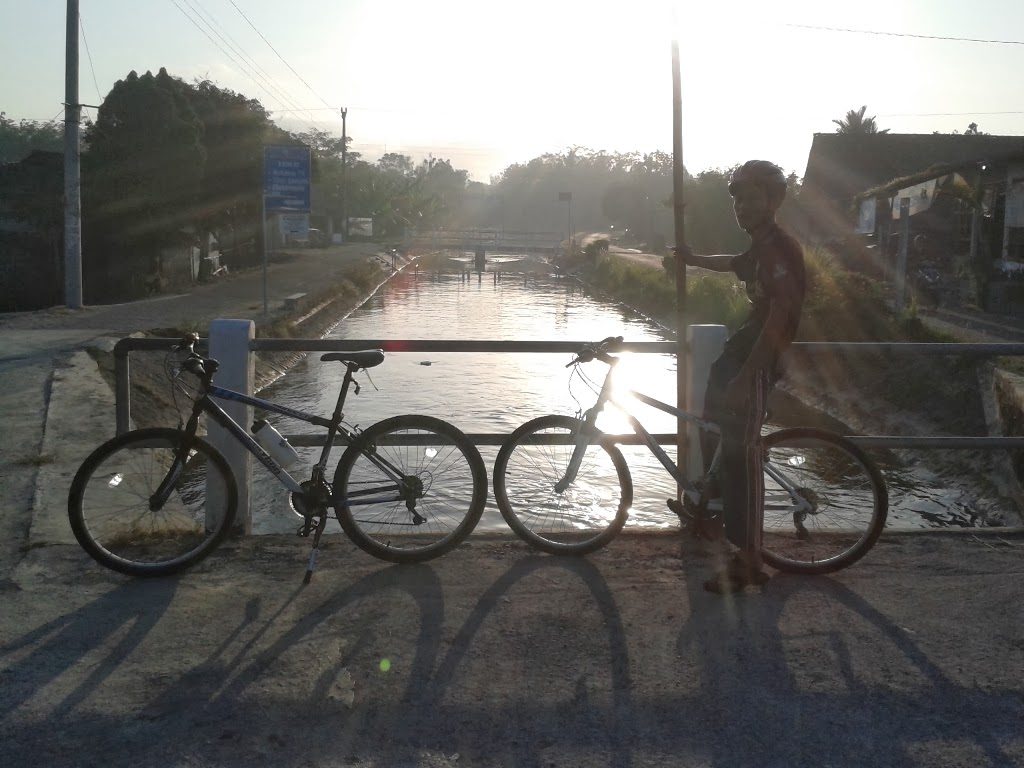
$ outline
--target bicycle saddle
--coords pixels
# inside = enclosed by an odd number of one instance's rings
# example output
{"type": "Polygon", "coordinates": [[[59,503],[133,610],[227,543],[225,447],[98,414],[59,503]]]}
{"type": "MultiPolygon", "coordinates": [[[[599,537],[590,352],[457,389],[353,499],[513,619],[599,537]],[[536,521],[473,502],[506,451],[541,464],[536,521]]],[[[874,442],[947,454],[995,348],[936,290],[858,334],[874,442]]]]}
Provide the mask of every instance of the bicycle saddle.
{"type": "Polygon", "coordinates": [[[382,363],[384,359],[384,353],[382,349],[361,351],[329,353],[323,354],[320,358],[321,361],[335,361],[353,364],[361,368],[370,368],[378,365],[382,363]]]}

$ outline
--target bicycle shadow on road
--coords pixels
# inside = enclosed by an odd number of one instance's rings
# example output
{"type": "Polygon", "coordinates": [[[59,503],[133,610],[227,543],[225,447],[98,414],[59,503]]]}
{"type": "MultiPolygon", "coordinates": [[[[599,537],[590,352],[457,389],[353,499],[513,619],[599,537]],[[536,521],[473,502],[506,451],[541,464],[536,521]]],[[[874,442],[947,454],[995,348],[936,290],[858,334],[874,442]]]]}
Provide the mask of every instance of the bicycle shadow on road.
{"type": "Polygon", "coordinates": [[[842,582],[841,577],[777,575],[759,592],[723,597],[704,592],[701,581],[709,576],[706,565],[691,564],[684,570],[693,613],[680,632],[677,648],[681,657],[688,659],[701,683],[697,696],[675,703],[674,710],[686,713],[691,741],[687,748],[709,756],[710,765],[739,768],[754,765],[817,766],[824,764],[907,766],[934,765],[1015,765],[1010,752],[1019,725],[1020,693],[1011,686],[989,691],[955,682],[908,630],[855,587],[842,582]]]}
{"type": "MultiPolygon", "coordinates": [[[[132,583],[111,592],[103,609],[86,610],[67,622],[76,627],[94,619],[115,626],[107,618],[123,594],[140,592],[120,614],[126,619],[148,595],[162,593],[145,626],[124,637],[103,662],[103,674],[62,702],[57,711],[26,717],[23,710],[8,745],[11,756],[41,754],[48,765],[61,765],[61,756],[102,757],[108,765],[137,765],[157,755],[169,763],[196,760],[228,766],[349,760],[358,765],[473,764],[475,760],[527,766],[589,758],[588,765],[629,766],[637,727],[625,628],[612,593],[599,568],[584,559],[527,556],[504,570],[488,569],[480,587],[465,578],[470,558],[432,566],[390,566],[331,593],[327,573],[318,573],[320,590],[270,590],[257,579],[245,584],[223,577],[234,608],[213,602],[190,622],[181,620],[182,605],[196,598],[187,582],[166,620],[153,630],[175,592],[175,582],[132,583]],[[146,648],[189,647],[194,661],[182,670],[155,651],[151,662],[133,657],[143,630],[157,636],[146,648]],[[117,688],[116,671],[127,677],[130,690],[123,708],[109,712],[90,705],[89,690],[117,688]],[[521,627],[510,624],[509,600],[535,605],[540,613],[521,627]],[[545,609],[543,595],[553,589],[571,590],[574,602],[569,616],[554,604],[545,609]],[[574,633],[586,629],[583,646],[576,646],[574,633]],[[52,738],[56,727],[62,731],[58,746],[52,738]]],[[[20,659],[19,674],[29,674],[29,664],[47,667],[56,637],[33,658],[20,659]]],[[[15,643],[24,649],[60,628],[43,628],[15,643]]],[[[30,688],[41,688],[62,670],[35,673],[30,688]]],[[[207,572],[202,594],[208,593],[212,574],[207,572]]],[[[7,712],[31,695],[27,689],[7,712]]]]}

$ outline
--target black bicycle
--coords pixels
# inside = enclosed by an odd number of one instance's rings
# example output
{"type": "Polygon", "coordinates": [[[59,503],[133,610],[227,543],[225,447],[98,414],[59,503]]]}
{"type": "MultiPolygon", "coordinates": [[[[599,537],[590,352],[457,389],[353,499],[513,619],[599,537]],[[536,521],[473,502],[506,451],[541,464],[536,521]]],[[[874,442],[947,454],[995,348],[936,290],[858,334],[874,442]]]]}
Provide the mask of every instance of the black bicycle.
{"type": "Polygon", "coordinates": [[[321,539],[331,510],[352,542],[377,558],[400,563],[419,562],[443,555],[464,540],[477,524],[488,496],[486,469],[477,449],[459,429],[444,420],[422,415],[396,415],[362,430],[343,424],[343,408],[350,386],[359,394],[355,373],[382,364],[385,354],[380,350],[323,354],[320,360],[344,364],[345,371],[333,416],[326,419],[212,384],[219,362],[195,352],[196,334],[189,334],[169,354],[166,368],[176,391],[184,391],[193,399],[190,418],[180,427],[131,430],[102,444],[83,462],[71,485],[68,504],[71,527],[81,546],[103,566],[138,577],[175,573],[203,559],[221,543],[234,524],[238,500],[236,479],[221,453],[197,433],[201,414],[205,414],[235,438],[288,489],[291,508],[303,521],[297,533],[314,537],[305,579],[311,579],[321,539]],[[326,441],[308,480],[299,482],[212,399],[236,401],[327,429],[326,441]],[[335,439],[340,436],[348,444],[329,483],[325,470],[335,439]]]}
{"type": "MultiPolygon", "coordinates": [[[[574,368],[596,359],[609,365],[602,385],[592,384],[598,401],[579,418],[559,415],[541,416],[518,427],[500,447],[494,466],[493,486],[499,510],[514,532],[534,547],[555,554],[587,554],[609,543],[623,529],[634,494],[630,471],[613,437],[598,430],[596,419],[607,403],[615,404],[626,416],[638,436],[682,489],[681,501],[669,503],[672,510],[697,527],[720,524],[721,498],[710,491],[720,460],[720,444],[705,477],[691,481],[622,402],[625,396],[695,424],[702,430],[719,433],[719,426],[636,391],[618,392],[613,388],[613,374],[620,360],[611,354],[623,342],[621,337],[610,337],[580,350],[568,365],[574,368]]],[[[887,486],[877,467],[859,447],[840,435],[818,429],[792,427],[760,436],[764,477],[764,521],[762,553],[766,563],[779,570],[810,574],[833,572],[854,563],[870,550],[884,528],[888,506],[887,486]]]]}

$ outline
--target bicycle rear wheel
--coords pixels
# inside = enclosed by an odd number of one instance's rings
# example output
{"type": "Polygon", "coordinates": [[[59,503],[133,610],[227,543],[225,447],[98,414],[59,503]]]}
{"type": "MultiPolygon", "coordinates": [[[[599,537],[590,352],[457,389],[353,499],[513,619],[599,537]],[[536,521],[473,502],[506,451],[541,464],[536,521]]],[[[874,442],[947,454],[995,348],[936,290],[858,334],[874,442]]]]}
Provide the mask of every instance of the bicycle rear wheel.
{"type": "Polygon", "coordinates": [[[778,570],[808,574],[830,573],[850,565],[865,555],[877,540],[884,527],[888,508],[887,490],[881,473],[861,449],[845,438],[825,431],[801,428],[781,430],[763,437],[765,496],[762,552],[765,562],[778,570]]]}
{"type": "Polygon", "coordinates": [[[384,560],[403,563],[424,561],[445,554],[468,536],[479,520],[487,498],[486,469],[478,450],[460,430],[445,421],[427,416],[405,415],[386,419],[368,428],[346,449],[336,469],[333,490],[337,515],[342,528],[355,544],[365,551],[384,560]]]}
{"type": "Polygon", "coordinates": [[[493,483],[498,507],[512,530],[525,541],[540,550],[554,554],[585,554],[603,547],[621,531],[632,503],[633,487],[628,467],[620,451],[609,442],[599,442],[588,447],[574,482],[562,492],[555,491],[555,486],[564,476],[574,449],[574,438],[583,424],[579,420],[565,416],[551,415],[532,420],[517,428],[501,447],[495,461],[493,483]]]}
{"type": "Polygon", "coordinates": [[[155,576],[175,573],[203,559],[223,540],[234,520],[237,506],[237,488],[235,479],[222,455],[205,441],[174,429],[139,429],[114,438],[101,445],[83,462],[70,487],[68,506],[70,524],[78,542],[97,562],[113,570],[136,576],[155,576]]]}

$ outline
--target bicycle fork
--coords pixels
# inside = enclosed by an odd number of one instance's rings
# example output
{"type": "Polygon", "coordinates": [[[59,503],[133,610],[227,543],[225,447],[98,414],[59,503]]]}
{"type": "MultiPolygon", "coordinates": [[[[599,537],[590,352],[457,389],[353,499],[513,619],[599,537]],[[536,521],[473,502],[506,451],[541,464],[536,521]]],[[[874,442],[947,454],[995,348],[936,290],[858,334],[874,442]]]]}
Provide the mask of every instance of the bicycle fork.
{"type": "Polygon", "coordinates": [[[599,403],[585,415],[580,427],[576,434],[573,452],[564,475],[554,486],[555,492],[561,494],[574,482],[582,463],[586,450],[590,443],[592,435],[596,433],[596,421],[601,404],[599,403]]]}

